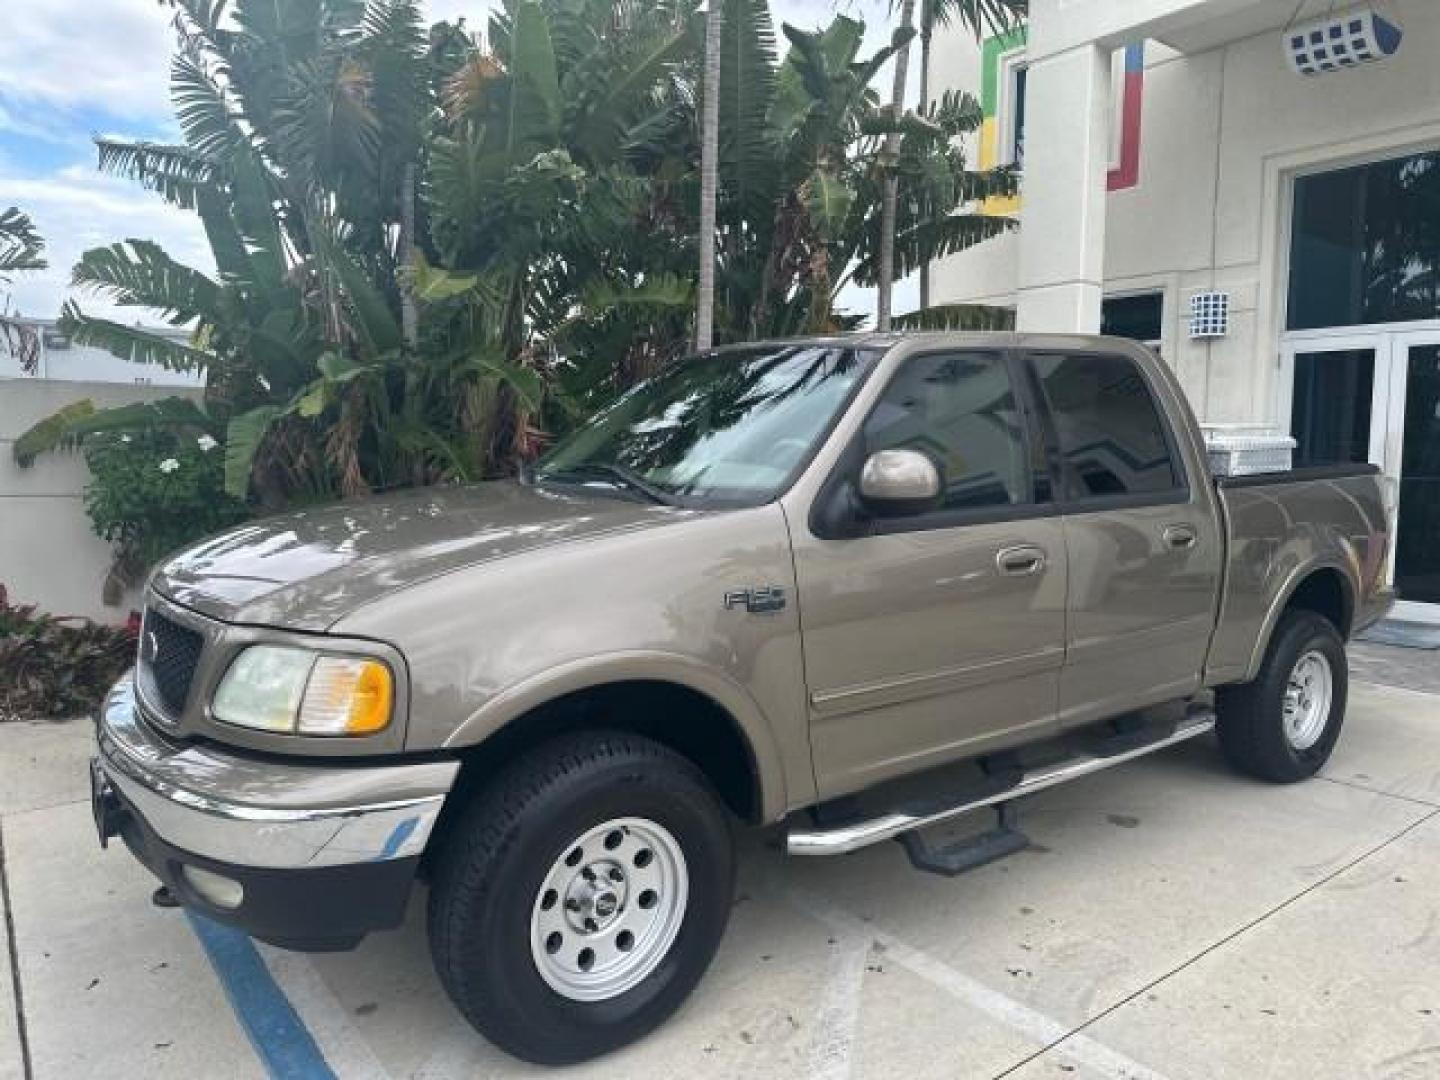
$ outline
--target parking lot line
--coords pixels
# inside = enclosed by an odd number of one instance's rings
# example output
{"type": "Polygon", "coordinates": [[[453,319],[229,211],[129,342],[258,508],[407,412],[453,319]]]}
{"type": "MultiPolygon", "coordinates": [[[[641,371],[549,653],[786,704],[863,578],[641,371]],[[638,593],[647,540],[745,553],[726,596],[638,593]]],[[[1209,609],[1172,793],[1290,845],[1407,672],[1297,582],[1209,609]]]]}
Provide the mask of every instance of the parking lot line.
{"type": "Polygon", "coordinates": [[[285,950],[257,942],[259,953],[279,988],[311,1035],[331,1069],[345,1080],[390,1080],[389,1074],[349,1018],[347,1013],[306,954],[285,950]]]}
{"type": "Polygon", "coordinates": [[[783,894],[793,906],[835,930],[852,938],[866,936],[883,946],[890,959],[972,1007],[1060,1055],[1110,1080],[1165,1080],[1163,1075],[1069,1028],[1059,1022],[975,980],[934,957],[884,931],[868,925],[825,899],[792,887],[783,894]]]}
{"type": "Polygon", "coordinates": [[[185,914],[212,965],[239,1022],[270,1076],[276,1080],[337,1080],[307,1027],[277,983],[249,936],[232,928],[221,926],[187,909],[185,914]]]}

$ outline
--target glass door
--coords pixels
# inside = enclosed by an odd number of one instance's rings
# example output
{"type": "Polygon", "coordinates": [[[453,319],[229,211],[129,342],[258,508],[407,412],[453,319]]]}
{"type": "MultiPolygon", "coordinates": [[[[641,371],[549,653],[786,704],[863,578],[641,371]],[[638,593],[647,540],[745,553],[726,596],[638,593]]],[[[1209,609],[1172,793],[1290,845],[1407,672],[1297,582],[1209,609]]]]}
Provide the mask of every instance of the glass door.
{"type": "MultiPolygon", "coordinates": [[[[1388,457],[1392,475],[1398,483],[1394,584],[1401,601],[1406,605],[1440,605],[1440,333],[1395,334],[1392,351],[1393,384],[1389,406],[1390,439],[1388,457]]],[[[1440,610],[1431,606],[1426,614],[1433,619],[1440,610]]]]}
{"type": "Polygon", "coordinates": [[[1385,335],[1371,334],[1353,337],[1334,335],[1287,345],[1282,356],[1281,422],[1298,442],[1293,461],[1296,468],[1331,465],[1372,463],[1384,467],[1390,390],[1389,351],[1385,335]]]}

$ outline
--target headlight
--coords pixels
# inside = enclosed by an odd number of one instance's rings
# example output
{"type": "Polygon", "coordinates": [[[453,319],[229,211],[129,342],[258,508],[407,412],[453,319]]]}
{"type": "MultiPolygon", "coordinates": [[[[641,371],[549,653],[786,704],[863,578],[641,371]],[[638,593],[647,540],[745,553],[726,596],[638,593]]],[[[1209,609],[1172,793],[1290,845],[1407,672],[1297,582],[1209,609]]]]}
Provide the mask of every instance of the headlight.
{"type": "Polygon", "coordinates": [[[213,716],[224,723],[269,732],[322,736],[360,736],[378,733],[389,725],[393,710],[393,676],[388,665],[375,659],[320,654],[304,649],[276,646],[253,646],[240,653],[223,678],[212,703],[213,716]]]}

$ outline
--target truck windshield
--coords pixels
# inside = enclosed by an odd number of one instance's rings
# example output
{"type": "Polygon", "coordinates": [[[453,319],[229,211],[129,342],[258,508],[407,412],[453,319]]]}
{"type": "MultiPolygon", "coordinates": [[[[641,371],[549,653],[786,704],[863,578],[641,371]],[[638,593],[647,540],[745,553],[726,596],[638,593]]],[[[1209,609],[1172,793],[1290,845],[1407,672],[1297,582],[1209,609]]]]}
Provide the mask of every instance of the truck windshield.
{"type": "Polygon", "coordinates": [[[828,429],[851,392],[880,354],[874,351],[832,346],[801,345],[728,351],[688,360],[631,389],[552,451],[536,468],[538,482],[601,484],[659,502],[696,506],[754,506],[778,497],[828,429]]]}

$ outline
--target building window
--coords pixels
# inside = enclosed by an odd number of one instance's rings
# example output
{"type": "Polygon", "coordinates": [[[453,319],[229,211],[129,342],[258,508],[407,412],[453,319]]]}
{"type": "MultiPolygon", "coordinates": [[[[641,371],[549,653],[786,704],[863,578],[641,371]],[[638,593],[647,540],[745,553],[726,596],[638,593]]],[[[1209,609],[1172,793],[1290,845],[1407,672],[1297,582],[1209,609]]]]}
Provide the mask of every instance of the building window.
{"type": "Polygon", "coordinates": [[[1440,169],[1440,152],[1432,152],[1299,178],[1295,181],[1287,327],[1296,330],[1440,318],[1440,169]]]}
{"type": "Polygon", "coordinates": [[[1158,350],[1163,336],[1164,292],[1148,292],[1130,295],[1108,297],[1102,302],[1101,323],[1101,332],[1106,335],[1138,341],[1158,350]]]}
{"type": "Polygon", "coordinates": [[[1024,50],[1019,50],[1002,58],[1000,63],[1002,86],[1000,108],[1000,116],[1002,136],[1001,164],[1023,167],[1025,142],[1026,114],[1027,67],[1024,50]]]}

